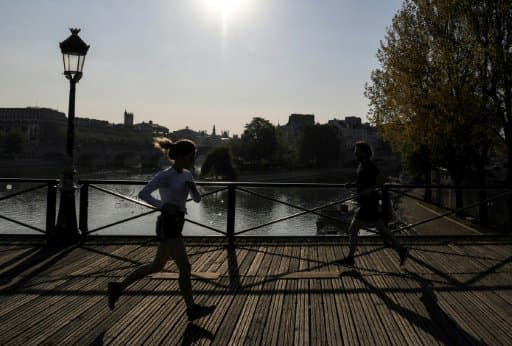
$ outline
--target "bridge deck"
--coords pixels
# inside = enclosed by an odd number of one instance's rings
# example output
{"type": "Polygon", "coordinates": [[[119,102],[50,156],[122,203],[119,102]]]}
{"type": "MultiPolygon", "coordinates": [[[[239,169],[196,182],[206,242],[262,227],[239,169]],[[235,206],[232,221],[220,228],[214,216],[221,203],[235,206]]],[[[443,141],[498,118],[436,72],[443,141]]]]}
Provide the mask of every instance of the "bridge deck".
{"type": "MultiPolygon", "coordinates": [[[[334,260],[343,256],[347,248],[326,239],[320,242],[267,243],[245,242],[233,247],[218,242],[194,243],[188,247],[193,271],[220,274],[217,279],[193,280],[193,288],[199,303],[217,305],[214,313],[191,324],[187,322],[176,280],[149,278],[139,281],[128,289],[113,312],[107,309],[105,291],[108,280],[118,280],[136,265],[150,261],[155,251],[154,244],[102,244],[92,243],[55,252],[21,242],[0,244],[0,343],[17,345],[42,343],[49,344],[142,344],[243,344],[316,345],[367,344],[420,345],[465,343],[506,344],[512,340],[512,244],[506,241],[484,242],[421,243],[411,244],[411,258],[402,269],[398,266],[396,254],[378,244],[362,243],[354,270],[337,265],[334,260]]],[[[175,271],[174,263],[169,263],[167,270],[175,271]]]]}

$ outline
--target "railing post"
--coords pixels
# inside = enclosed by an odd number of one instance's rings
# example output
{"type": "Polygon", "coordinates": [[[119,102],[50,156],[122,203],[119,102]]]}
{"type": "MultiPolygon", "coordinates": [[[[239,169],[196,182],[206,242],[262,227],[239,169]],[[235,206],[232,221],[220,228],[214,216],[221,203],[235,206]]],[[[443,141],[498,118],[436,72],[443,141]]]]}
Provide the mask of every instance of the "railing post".
{"type": "Polygon", "coordinates": [[[53,231],[55,226],[56,212],[56,200],[57,186],[56,188],[57,183],[54,181],[48,182],[47,187],[47,199],[46,222],[46,233],[48,237],[53,231]]]}
{"type": "Polygon", "coordinates": [[[228,187],[227,212],[227,233],[228,237],[232,240],[234,238],[235,228],[235,217],[236,195],[236,186],[232,185],[229,185],[228,187]]]}
{"type": "Polygon", "coordinates": [[[87,235],[88,229],[88,185],[87,183],[83,183],[80,188],[80,195],[79,218],[79,228],[82,235],[83,236],[87,235]]]}

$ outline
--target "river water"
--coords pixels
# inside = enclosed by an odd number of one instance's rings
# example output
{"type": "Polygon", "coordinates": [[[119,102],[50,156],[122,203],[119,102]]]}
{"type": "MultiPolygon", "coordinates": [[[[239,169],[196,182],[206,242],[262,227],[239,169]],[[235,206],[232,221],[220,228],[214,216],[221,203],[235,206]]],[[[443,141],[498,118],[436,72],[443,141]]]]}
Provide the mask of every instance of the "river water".
{"type": "MultiPolygon", "coordinates": [[[[280,203],[267,200],[237,190],[236,201],[235,231],[240,231],[294,214],[301,210],[280,203]]],[[[91,188],[89,192],[88,226],[89,230],[146,212],[148,208],[91,188]]],[[[0,214],[40,228],[45,228],[46,208],[46,188],[45,188],[0,201],[0,214]]],[[[308,209],[314,208],[346,197],[349,192],[343,189],[321,188],[247,188],[261,194],[308,209]]],[[[296,236],[313,235],[338,232],[345,228],[331,225],[324,227],[319,231],[317,227],[318,215],[307,214],[244,233],[247,235],[296,236]]],[[[227,207],[227,190],[206,197],[199,203],[187,202],[188,213],[187,218],[220,230],[226,231],[227,207]]],[[[122,224],[104,229],[94,233],[104,235],[153,235],[157,212],[122,224]]],[[[86,177],[91,178],[135,180],[149,180],[153,174],[127,173],[120,172],[86,177]]],[[[37,234],[37,232],[0,218],[0,234],[37,234]]],[[[101,185],[104,187],[135,198],[143,185],[101,185]]],[[[186,221],[183,235],[198,235],[205,236],[218,235],[213,231],[186,221]]],[[[0,183],[0,197],[28,188],[37,184],[14,184],[0,183]]],[[[212,191],[219,187],[198,187],[202,193],[212,191]]],[[[78,213],[79,198],[77,190],[76,204],[78,213]]],[[[157,198],[159,193],[155,192],[157,198]]]]}

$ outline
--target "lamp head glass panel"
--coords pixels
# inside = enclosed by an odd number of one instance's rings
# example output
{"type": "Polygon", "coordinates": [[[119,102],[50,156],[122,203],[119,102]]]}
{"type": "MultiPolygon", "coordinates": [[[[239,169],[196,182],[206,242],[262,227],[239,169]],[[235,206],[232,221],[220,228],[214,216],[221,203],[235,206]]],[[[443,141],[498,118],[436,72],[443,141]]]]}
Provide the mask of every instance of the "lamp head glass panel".
{"type": "Polygon", "coordinates": [[[72,33],[67,39],[60,43],[60,47],[63,57],[64,70],[64,74],[67,78],[76,82],[81,78],[86,54],[89,48],[89,47],[78,35],[80,29],[70,29],[71,33],[72,33]]]}

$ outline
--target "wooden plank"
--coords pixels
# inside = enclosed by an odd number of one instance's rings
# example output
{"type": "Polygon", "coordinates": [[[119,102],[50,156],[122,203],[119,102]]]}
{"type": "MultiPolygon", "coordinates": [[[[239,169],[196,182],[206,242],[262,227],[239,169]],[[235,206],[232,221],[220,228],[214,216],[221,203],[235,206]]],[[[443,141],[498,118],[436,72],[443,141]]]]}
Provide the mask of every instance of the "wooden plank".
{"type": "MultiPolygon", "coordinates": [[[[275,287],[275,280],[267,278],[263,280],[258,303],[258,307],[254,312],[246,337],[243,343],[249,345],[260,345],[263,336],[265,323],[270,307],[271,297],[275,287]]],[[[266,273],[275,273],[279,267],[282,258],[273,247],[271,252],[267,251],[266,255],[261,267],[259,274],[266,273]]]]}
{"type": "MultiPolygon", "coordinates": [[[[208,341],[209,343],[213,338],[213,332],[215,331],[215,327],[220,321],[224,315],[233,297],[219,293],[217,284],[215,285],[212,294],[206,296],[203,302],[204,305],[216,306],[215,311],[207,317],[198,320],[193,323],[197,330],[193,333],[185,333],[180,336],[176,336],[174,332],[169,332],[161,342],[167,344],[174,342],[181,344],[189,344],[193,341],[197,341],[198,344],[208,341]]],[[[219,258],[223,261],[218,260],[211,264],[210,270],[214,267],[221,272],[224,272],[221,268],[227,261],[226,253],[224,250],[219,258]]],[[[186,319],[180,319],[175,326],[175,330],[185,330],[190,325],[186,319]]],[[[229,285],[230,278],[227,276],[223,276],[220,281],[220,284],[225,287],[229,285]]],[[[240,261],[242,261],[247,251],[244,250],[237,254],[240,261]]],[[[214,284],[209,282],[204,282],[206,285],[211,286],[214,284]]],[[[227,270],[230,270],[229,265],[227,270]]]]}
{"type": "MultiPolygon", "coordinates": [[[[231,292],[225,291],[225,295],[233,295],[233,298],[228,310],[226,312],[222,323],[218,323],[211,325],[205,325],[210,330],[215,331],[215,338],[212,343],[212,345],[227,345],[230,341],[235,333],[237,324],[243,311],[244,307],[247,302],[247,296],[248,292],[246,288],[247,284],[252,284],[256,278],[251,277],[247,281],[242,278],[241,284],[237,287],[235,287],[235,291],[231,290],[231,292]]],[[[241,264],[240,262],[238,271],[242,275],[248,271],[257,255],[255,249],[245,248],[247,254],[241,264]]]]}
{"type": "Polygon", "coordinates": [[[385,304],[385,310],[382,311],[381,320],[385,326],[389,325],[397,327],[386,327],[385,330],[390,332],[388,334],[393,344],[398,338],[407,344],[412,342],[417,344],[430,345],[440,343],[437,339],[432,336],[432,332],[437,338],[442,332],[439,327],[435,322],[429,319],[419,295],[408,291],[412,289],[418,289],[418,285],[401,276],[400,269],[397,265],[397,256],[390,248],[379,252],[370,254],[366,256],[371,262],[377,272],[383,273],[380,275],[369,276],[365,279],[368,283],[368,287],[374,291],[373,298],[385,304]],[[389,293],[383,292],[389,289],[389,293]]]}
{"type": "Polygon", "coordinates": [[[228,341],[228,345],[233,346],[242,344],[246,338],[249,328],[251,322],[258,305],[259,295],[255,294],[259,287],[257,284],[262,279],[258,278],[255,278],[256,274],[261,270],[264,257],[266,261],[270,258],[265,256],[266,248],[264,247],[259,247],[257,252],[254,258],[250,264],[245,275],[249,277],[247,281],[248,291],[246,287],[247,295],[246,302],[244,305],[239,317],[238,321],[233,330],[230,340],[228,341]]]}
{"type": "MultiPolygon", "coordinates": [[[[114,311],[109,310],[105,293],[95,297],[95,304],[73,320],[68,328],[63,328],[56,334],[51,337],[52,342],[64,344],[79,340],[85,344],[101,341],[108,329],[119,319],[127,313],[144,296],[131,294],[131,292],[145,289],[155,287],[158,282],[151,282],[151,280],[142,280],[132,284],[118,302],[114,311]]],[[[128,254],[132,260],[142,263],[147,263],[154,254],[149,247],[139,246],[135,252],[132,248],[126,247],[124,254],[128,254]]],[[[123,276],[134,270],[133,266],[119,268],[111,272],[111,276],[98,283],[102,292],[104,292],[108,282],[114,276],[123,276]]],[[[111,261],[107,262],[105,266],[113,266],[114,263],[119,263],[119,259],[113,257],[111,261]]]]}
{"type": "MultiPolygon", "coordinates": [[[[87,298],[87,299],[92,301],[92,306],[87,309],[82,309],[81,313],[66,324],[60,323],[58,328],[48,335],[47,340],[52,343],[65,337],[68,337],[90,328],[99,316],[104,316],[103,312],[108,310],[103,295],[98,295],[87,298]]],[[[95,261],[93,267],[106,268],[110,268],[114,264],[119,262],[119,260],[113,257],[104,256],[97,254],[100,261],[95,261]]],[[[111,253],[116,256],[124,256],[130,253],[133,253],[133,246],[115,246],[118,248],[111,253]]],[[[108,277],[97,282],[96,288],[101,290],[106,284],[108,277]]],[[[127,269],[119,269],[108,272],[112,274],[110,275],[127,271],[127,269]]],[[[137,246],[139,253],[144,254],[144,248],[137,246]]],[[[83,268],[82,270],[86,272],[90,270],[89,268],[83,268]]],[[[109,247],[105,247],[104,251],[108,251],[109,247]]]]}
{"type": "MultiPolygon", "coordinates": [[[[42,295],[44,296],[46,292],[52,292],[52,290],[59,290],[63,289],[66,282],[68,282],[69,277],[63,272],[57,272],[57,276],[62,276],[62,279],[58,278],[53,278],[49,280],[35,280],[37,283],[32,283],[25,289],[20,290],[24,294],[20,295],[20,291],[16,291],[8,294],[0,300],[2,304],[2,310],[0,310],[0,317],[15,309],[24,309],[26,304],[32,304],[27,308],[31,309],[35,308],[33,301],[42,295]],[[36,293],[27,293],[33,291],[36,293]]],[[[74,263],[70,263],[69,267],[71,271],[75,268],[74,263]]]]}
{"type": "MultiPolygon", "coordinates": [[[[219,279],[219,273],[209,272],[191,272],[191,279],[194,280],[215,280],[219,279]]],[[[179,278],[179,273],[167,272],[160,272],[158,273],[151,274],[150,273],[149,278],[153,279],[168,280],[178,280],[179,278]]]]}
{"type": "Polygon", "coordinates": [[[10,270],[14,266],[21,262],[26,260],[38,250],[38,247],[33,247],[29,246],[27,247],[16,247],[0,252],[0,276],[2,276],[5,272],[10,270]]]}
{"type": "MultiPolygon", "coordinates": [[[[279,323],[280,327],[280,330],[276,344],[281,345],[294,345],[295,327],[296,329],[295,322],[298,291],[297,293],[298,284],[297,280],[286,281],[283,305],[283,309],[279,323]]],[[[301,245],[294,245],[289,247],[289,255],[290,257],[288,269],[289,272],[296,272],[299,267],[301,245]]]]}
{"type": "MultiPolygon", "coordinates": [[[[206,318],[198,321],[197,326],[215,335],[213,342],[220,341],[222,345],[226,344],[232,332],[232,328],[227,329],[222,332],[220,331],[225,328],[224,323],[231,327],[235,322],[234,320],[226,319],[228,313],[238,315],[239,307],[231,310],[236,294],[239,290],[241,285],[239,277],[239,273],[240,267],[244,265],[246,258],[249,262],[253,254],[246,249],[240,249],[232,247],[228,250],[234,253],[224,255],[226,264],[228,262],[228,271],[229,275],[222,278],[220,283],[226,287],[215,287],[215,294],[208,299],[208,304],[217,306],[214,313],[206,318]],[[229,262],[228,259],[229,255],[233,258],[229,262]]],[[[204,338],[198,343],[205,344],[208,338],[204,338]]]]}
{"type": "MultiPolygon", "coordinates": [[[[143,343],[150,345],[164,343],[165,340],[180,338],[180,334],[176,334],[176,331],[184,327],[181,327],[187,323],[186,311],[186,307],[182,299],[176,299],[176,304],[172,306],[170,304],[166,310],[162,310],[158,315],[159,315],[160,324],[149,333],[143,343]]],[[[203,261],[198,261],[195,266],[196,270],[201,271],[212,271],[218,269],[218,266],[215,264],[219,258],[225,257],[224,250],[219,250],[210,253],[202,257],[203,261]]],[[[205,281],[200,281],[193,284],[193,294],[195,300],[202,304],[207,304],[207,302],[203,301],[201,296],[198,292],[205,289],[211,285],[205,281]]]]}
{"type": "MultiPolygon", "coordinates": [[[[459,293],[445,292],[436,292],[436,304],[435,309],[444,319],[444,325],[450,327],[449,333],[455,332],[463,337],[471,343],[480,342],[483,337],[486,343],[496,341],[494,337],[489,336],[485,329],[481,330],[480,322],[476,321],[474,316],[469,312],[465,311],[462,305],[460,305],[456,296],[459,293]]],[[[426,256],[420,252],[414,252],[414,257],[438,270],[443,270],[443,263],[446,259],[440,259],[445,255],[436,255],[438,259],[430,255],[426,256]]],[[[408,267],[413,268],[417,272],[428,270],[433,273],[429,268],[419,264],[416,260],[412,260],[406,264],[408,267]]]]}
{"type": "MultiPolygon", "coordinates": [[[[323,309],[321,287],[319,280],[309,279],[311,310],[310,311],[310,339],[312,345],[327,345],[326,332],[326,328],[324,319],[325,313],[323,309]]],[[[315,265],[313,270],[317,270],[319,263],[318,246],[311,246],[309,249],[310,258],[314,261],[315,265]]]]}
{"type": "MultiPolygon", "coordinates": [[[[332,288],[335,292],[334,295],[335,307],[337,311],[341,328],[342,336],[344,345],[358,345],[358,340],[356,331],[354,326],[355,322],[351,312],[348,299],[349,299],[342,282],[342,279],[335,279],[331,282],[332,288]]],[[[338,254],[335,248],[332,248],[333,258],[338,258],[338,254]]],[[[339,266],[340,270],[345,267],[339,266]]],[[[336,264],[335,267],[339,267],[336,264]]]]}
{"type": "MultiPolygon", "coordinates": [[[[284,296],[283,292],[286,286],[286,282],[278,279],[275,284],[276,290],[272,295],[270,303],[270,309],[268,312],[264,328],[265,332],[262,336],[261,345],[275,345],[277,342],[278,335],[280,331],[280,325],[281,315],[283,310],[284,296]]],[[[282,254],[280,263],[275,277],[279,279],[281,273],[285,273],[289,270],[288,268],[290,261],[291,250],[289,246],[281,245],[278,252],[282,254]]]]}
{"type": "MultiPolygon", "coordinates": [[[[339,320],[335,302],[333,289],[332,280],[320,280],[320,284],[322,291],[322,298],[324,309],[324,314],[327,343],[330,345],[343,345],[343,340],[341,332],[341,324],[339,320]]],[[[319,259],[323,262],[327,264],[325,268],[331,270],[335,269],[332,264],[333,260],[329,245],[324,245],[319,248],[319,259]]]]}
{"type": "MultiPolygon", "coordinates": [[[[128,333],[124,333],[125,339],[127,341],[134,344],[144,344],[148,337],[154,333],[160,326],[163,319],[162,316],[168,315],[170,311],[173,311],[176,304],[183,304],[180,291],[179,290],[178,284],[175,280],[169,289],[163,289],[168,294],[162,294],[163,299],[160,301],[160,308],[156,303],[156,309],[152,310],[146,310],[148,317],[142,318],[142,322],[133,322],[134,326],[140,326],[137,328],[131,328],[136,332],[128,333]]],[[[217,252],[215,248],[199,247],[203,250],[199,250],[196,248],[191,248],[189,253],[199,253],[200,255],[191,258],[191,262],[194,260],[193,267],[198,267],[209,261],[212,256],[217,252]]],[[[123,339],[116,340],[115,343],[123,344],[123,339]]]]}
{"type": "MultiPolygon", "coordinates": [[[[0,338],[4,344],[4,342],[11,341],[15,338],[24,339],[24,335],[29,335],[32,330],[34,330],[36,324],[43,323],[54,316],[58,316],[61,312],[60,310],[68,304],[71,303],[73,298],[67,297],[55,296],[47,299],[43,298],[44,302],[36,309],[31,310],[27,309],[22,312],[16,310],[16,314],[3,319],[0,334],[0,338]]],[[[91,283],[93,279],[88,279],[84,280],[75,280],[66,287],[70,295],[91,283]]]]}

